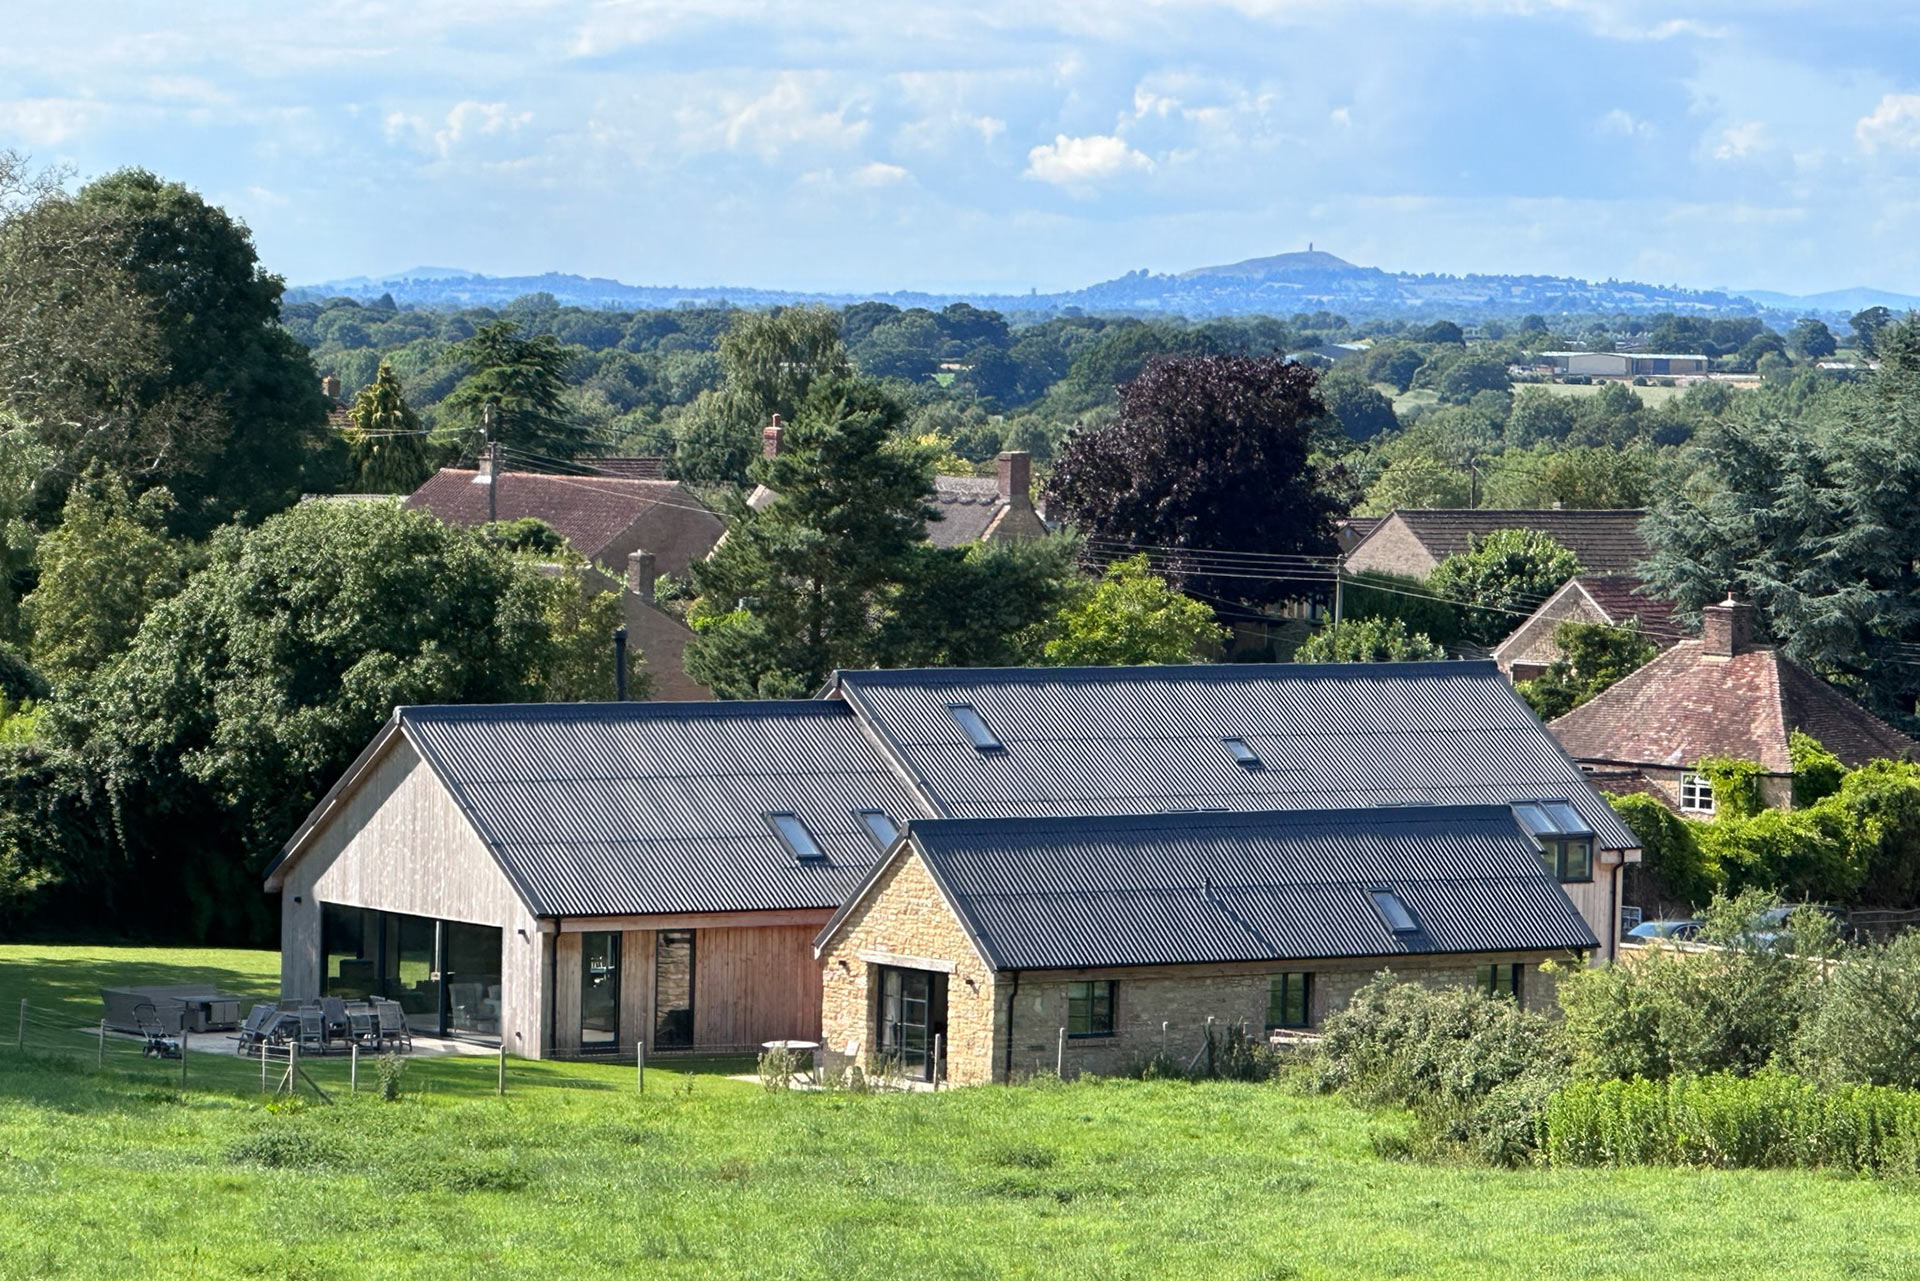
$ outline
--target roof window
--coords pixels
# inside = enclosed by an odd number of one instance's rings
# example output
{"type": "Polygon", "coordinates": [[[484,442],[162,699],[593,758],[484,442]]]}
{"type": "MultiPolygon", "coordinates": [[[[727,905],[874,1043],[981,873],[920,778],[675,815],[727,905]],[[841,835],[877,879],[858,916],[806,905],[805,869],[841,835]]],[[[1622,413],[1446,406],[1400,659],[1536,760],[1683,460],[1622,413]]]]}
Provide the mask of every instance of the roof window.
{"type": "Polygon", "coordinates": [[[1368,891],[1373,904],[1387,928],[1395,934],[1410,934],[1418,931],[1419,927],[1411,913],[1394,891],[1379,889],[1368,891]]]}
{"type": "Polygon", "coordinates": [[[1221,740],[1239,765],[1250,772],[1259,771],[1265,767],[1259,755],[1239,737],[1228,737],[1221,740]]]}
{"type": "Polygon", "coordinates": [[[1549,839],[1569,837],[1585,837],[1593,835],[1591,827],[1571,804],[1563,800],[1541,800],[1514,803],[1511,808],[1515,816],[1528,833],[1538,839],[1549,839]]]}
{"type": "Polygon", "coordinates": [[[882,851],[889,849],[900,834],[898,827],[885,811],[878,809],[863,809],[855,811],[855,816],[877,848],[882,851]]]}
{"type": "Polygon", "coordinates": [[[967,703],[948,704],[949,713],[977,750],[983,753],[1002,751],[1004,746],[974,707],[967,703]]]}
{"type": "Polygon", "coordinates": [[[772,812],[764,816],[772,830],[789,852],[799,861],[811,863],[825,861],[826,855],[802,820],[792,812],[772,812]]]}

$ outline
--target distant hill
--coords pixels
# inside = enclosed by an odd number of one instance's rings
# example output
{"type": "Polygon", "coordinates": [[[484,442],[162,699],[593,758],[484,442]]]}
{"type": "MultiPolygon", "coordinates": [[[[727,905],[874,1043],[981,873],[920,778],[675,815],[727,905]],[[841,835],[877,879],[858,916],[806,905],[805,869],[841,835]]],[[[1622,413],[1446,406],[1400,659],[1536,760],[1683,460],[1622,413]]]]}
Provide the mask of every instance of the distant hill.
{"type": "Polygon", "coordinates": [[[1745,295],[1767,308],[1804,314],[1836,313],[1849,316],[1874,306],[1884,306],[1898,313],[1920,309],[1920,297],[1893,293],[1866,287],[1855,287],[1809,295],[1792,295],[1767,291],[1745,291],[1745,295]]]}
{"type": "MultiPolygon", "coordinates": [[[[1079,289],[1049,294],[892,293],[829,293],[732,286],[631,285],[616,280],[558,273],[500,278],[451,268],[416,268],[388,277],[355,277],[290,288],[288,301],[318,301],[339,295],[368,301],[389,293],[401,304],[439,308],[501,306],[528,294],[549,294],[566,305],[629,309],[724,303],[751,308],[814,302],[841,305],[868,300],[935,308],[959,301],[1008,313],[1052,313],[1071,308],[1111,313],[1176,314],[1196,317],[1260,313],[1283,315],[1327,309],[1357,320],[1379,317],[1470,319],[1526,315],[1671,312],[1710,315],[1751,314],[1770,305],[1753,296],[1620,281],[1595,282],[1552,276],[1422,274],[1359,266],[1328,252],[1309,249],[1162,275],[1142,270],[1079,289]]],[[[1795,301],[1780,310],[1793,311],[1809,304],[1795,301]]]]}

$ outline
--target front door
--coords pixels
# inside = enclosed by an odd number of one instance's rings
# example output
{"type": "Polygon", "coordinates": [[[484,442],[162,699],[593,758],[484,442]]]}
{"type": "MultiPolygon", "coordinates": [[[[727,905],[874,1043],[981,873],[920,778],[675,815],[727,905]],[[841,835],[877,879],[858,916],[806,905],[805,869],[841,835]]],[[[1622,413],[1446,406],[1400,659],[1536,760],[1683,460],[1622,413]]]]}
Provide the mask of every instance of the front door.
{"type": "Polygon", "coordinates": [[[930,1081],[934,1076],[937,1037],[943,1057],[946,1022],[946,974],[912,969],[883,967],[881,971],[881,1006],[879,1012],[878,1042],[882,1059],[895,1061],[908,1079],[930,1081]]]}
{"type": "Polygon", "coordinates": [[[581,1047],[583,1051],[616,1051],[618,1046],[620,998],[620,933],[611,931],[596,931],[582,935],[582,971],[580,983],[581,1047]]]}

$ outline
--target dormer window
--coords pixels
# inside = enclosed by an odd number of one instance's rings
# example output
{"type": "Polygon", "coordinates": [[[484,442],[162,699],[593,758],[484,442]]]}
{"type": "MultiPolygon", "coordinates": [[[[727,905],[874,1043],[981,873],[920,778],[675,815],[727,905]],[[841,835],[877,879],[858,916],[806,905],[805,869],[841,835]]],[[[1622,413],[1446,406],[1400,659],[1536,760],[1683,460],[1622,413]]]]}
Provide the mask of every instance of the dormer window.
{"type": "Polygon", "coordinates": [[[777,838],[796,860],[803,863],[817,863],[826,861],[826,855],[804,822],[792,812],[772,812],[764,816],[777,838]]]}
{"type": "Polygon", "coordinates": [[[1516,803],[1511,808],[1520,825],[1536,840],[1543,861],[1561,882],[1590,882],[1593,878],[1593,831],[1570,803],[1563,800],[1542,800],[1516,803]]]}
{"type": "Polygon", "coordinates": [[[990,728],[976,709],[969,703],[955,703],[948,706],[950,715],[975,748],[983,754],[1004,751],[1004,746],[990,728]]]}

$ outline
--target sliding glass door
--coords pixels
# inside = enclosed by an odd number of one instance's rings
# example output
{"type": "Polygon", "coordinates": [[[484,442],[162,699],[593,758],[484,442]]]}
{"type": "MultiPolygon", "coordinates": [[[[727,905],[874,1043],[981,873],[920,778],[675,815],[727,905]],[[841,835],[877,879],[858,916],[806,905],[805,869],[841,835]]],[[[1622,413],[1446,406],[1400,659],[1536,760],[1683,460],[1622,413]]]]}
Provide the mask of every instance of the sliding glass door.
{"type": "Polygon", "coordinates": [[[921,970],[885,967],[880,970],[881,982],[878,1039],[881,1057],[898,1063],[904,1075],[911,1080],[932,1080],[934,1073],[937,1038],[946,1032],[946,974],[921,970]]]}
{"type": "Polygon", "coordinates": [[[620,933],[611,931],[582,934],[582,970],[580,984],[580,1001],[581,1047],[583,1051],[615,1051],[618,1046],[621,997],[620,968],[620,933]]]}
{"type": "Polygon", "coordinates": [[[322,995],[354,999],[380,997],[397,1001],[415,1034],[491,1040],[500,1037],[503,933],[500,928],[322,903],[322,995]]]}

